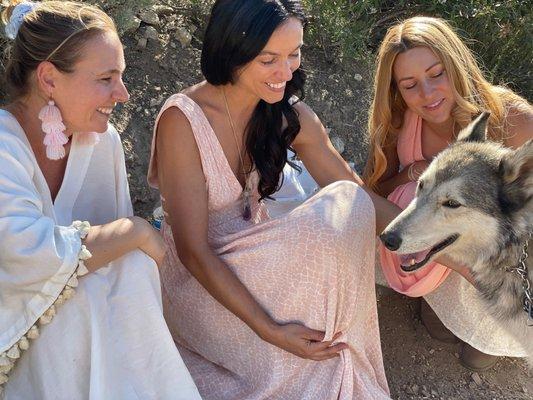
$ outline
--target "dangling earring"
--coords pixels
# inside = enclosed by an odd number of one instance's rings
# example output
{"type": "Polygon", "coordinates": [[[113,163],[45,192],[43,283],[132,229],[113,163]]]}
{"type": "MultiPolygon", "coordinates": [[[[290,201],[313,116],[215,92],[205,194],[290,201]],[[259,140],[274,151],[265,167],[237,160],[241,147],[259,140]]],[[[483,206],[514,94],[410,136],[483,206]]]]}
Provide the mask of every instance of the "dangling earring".
{"type": "Polygon", "coordinates": [[[65,157],[65,150],[63,146],[69,141],[64,132],[66,128],[63,123],[60,111],[53,100],[49,100],[48,104],[42,108],[39,114],[39,118],[42,122],[42,131],[46,134],[43,142],[46,148],[46,154],[49,159],[54,160],[58,160],[65,157]]]}

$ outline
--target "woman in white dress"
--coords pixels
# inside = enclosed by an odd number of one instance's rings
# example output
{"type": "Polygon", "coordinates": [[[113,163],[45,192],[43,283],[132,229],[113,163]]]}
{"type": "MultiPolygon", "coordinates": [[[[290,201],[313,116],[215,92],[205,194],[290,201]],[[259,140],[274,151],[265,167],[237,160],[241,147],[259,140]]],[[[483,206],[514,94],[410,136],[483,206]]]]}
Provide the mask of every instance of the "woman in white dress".
{"type": "Polygon", "coordinates": [[[158,265],[164,257],[164,246],[158,234],[142,219],[133,216],[120,137],[108,121],[114,106],[127,100],[129,95],[122,81],[124,62],[123,50],[112,20],[99,9],[79,3],[56,1],[37,3],[14,1],[2,14],[8,36],[13,40],[5,75],[11,99],[0,113],[0,398],[13,399],[200,399],[199,394],[172,340],[162,315],[158,265]]]}

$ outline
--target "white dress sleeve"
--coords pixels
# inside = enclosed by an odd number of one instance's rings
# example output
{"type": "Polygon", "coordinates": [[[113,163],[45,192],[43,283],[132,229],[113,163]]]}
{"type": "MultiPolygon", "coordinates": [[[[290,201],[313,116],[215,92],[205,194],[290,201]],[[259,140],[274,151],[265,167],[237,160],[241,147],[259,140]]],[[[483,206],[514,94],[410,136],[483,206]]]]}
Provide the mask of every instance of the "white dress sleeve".
{"type": "Polygon", "coordinates": [[[68,227],[55,225],[53,217],[44,214],[42,198],[32,180],[37,168],[27,147],[15,136],[5,132],[0,132],[0,338],[0,386],[20,354],[20,350],[25,350],[28,346],[28,340],[38,336],[38,326],[49,322],[55,314],[55,306],[72,296],[77,285],[76,276],[87,272],[82,261],[90,256],[81,242],[89,227],[79,224],[68,227]]]}

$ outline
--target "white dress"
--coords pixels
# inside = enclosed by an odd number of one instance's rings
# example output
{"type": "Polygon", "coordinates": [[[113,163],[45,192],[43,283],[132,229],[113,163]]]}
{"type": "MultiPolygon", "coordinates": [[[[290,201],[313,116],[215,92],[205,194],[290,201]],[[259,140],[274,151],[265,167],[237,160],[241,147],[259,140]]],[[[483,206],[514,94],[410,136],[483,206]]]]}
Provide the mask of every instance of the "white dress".
{"type": "Polygon", "coordinates": [[[71,226],[73,220],[87,220],[93,225],[103,224],[132,214],[122,146],[117,132],[111,126],[97,144],[87,144],[74,134],[63,184],[54,203],[23,130],[14,117],[4,110],[0,111],[0,379],[9,381],[0,387],[5,399],[107,399],[200,399],[197,389],[174,344],[162,315],[159,275],[155,262],[139,250],[132,252],[93,273],[80,277],[77,285],[69,280],[78,267],[81,242],[78,231],[71,226]],[[75,287],[75,294],[60,306],[57,301],[59,295],[64,292],[67,282],[75,287]],[[6,373],[6,355],[9,350],[12,357],[21,354],[12,370],[6,373]],[[38,338],[26,340],[29,329],[36,325],[40,333],[38,338]],[[54,316],[50,323],[43,325],[37,322],[43,316],[54,316]],[[55,302],[55,315],[50,311],[55,302]]]}

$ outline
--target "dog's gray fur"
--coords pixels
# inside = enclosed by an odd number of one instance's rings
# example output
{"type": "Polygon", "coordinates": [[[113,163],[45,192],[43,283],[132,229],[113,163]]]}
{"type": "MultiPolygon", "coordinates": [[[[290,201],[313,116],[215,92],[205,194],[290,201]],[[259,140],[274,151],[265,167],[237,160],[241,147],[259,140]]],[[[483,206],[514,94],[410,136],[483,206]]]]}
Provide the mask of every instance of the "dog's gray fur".
{"type": "MultiPolygon", "coordinates": [[[[529,141],[515,151],[486,140],[486,126],[488,113],[483,113],[461,132],[456,142],[436,157],[420,178],[416,197],[411,203],[384,231],[380,238],[392,249],[402,254],[416,253],[432,247],[453,235],[458,235],[454,242],[430,257],[428,261],[445,253],[457,262],[465,264],[470,270],[480,292],[487,304],[487,310],[497,317],[521,342],[529,356],[529,360],[533,362],[533,326],[527,327],[527,313],[523,311],[524,292],[522,279],[515,273],[505,270],[517,265],[525,244],[533,230],[533,140],[529,141]],[[449,207],[458,205],[448,200],[454,200],[461,205],[456,208],[449,207]]],[[[530,240],[527,263],[529,280],[533,285],[533,240],[530,240]]]]}

